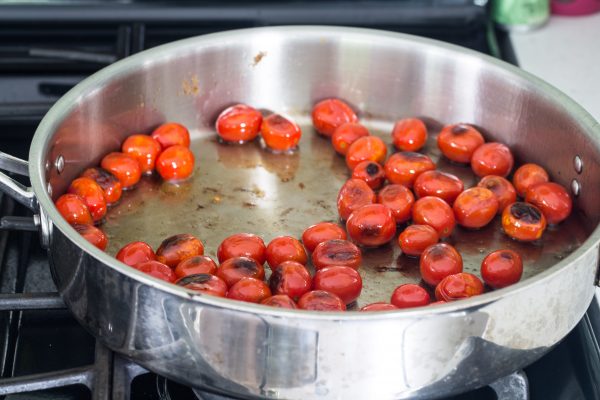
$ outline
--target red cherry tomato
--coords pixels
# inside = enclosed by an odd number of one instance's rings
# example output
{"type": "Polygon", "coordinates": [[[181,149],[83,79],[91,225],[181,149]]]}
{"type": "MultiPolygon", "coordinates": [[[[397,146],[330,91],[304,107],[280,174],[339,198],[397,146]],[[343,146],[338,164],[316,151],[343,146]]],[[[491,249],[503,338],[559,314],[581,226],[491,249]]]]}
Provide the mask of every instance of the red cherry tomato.
{"type": "Polygon", "coordinates": [[[259,111],[245,104],[238,104],[225,109],[218,117],[216,123],[216,130],[220,138],[225,142],[242,143],[253,140],[258,136],[263,118],[259,111]]]}
{"type": "Polygon", "coordinates": [[[416,179],[414,183],[414,189],[415,193],[418,198],[429,196],[439,197],[451,205],[458,196],[464,189],[464,184],[459,178],[451,174],[439,171],[432,170],[421,173],[416,179]]]}
{"type": "Polygon", "coordinates": [[[103,231],[96,227],[92,225],[82,225],[76,224],[72,226],[75,230],[89,242],[101,250],[105,250],[109,241],[103,231]]]}
{"type": "Polygon", "coordinates": [[[402,185],[391,184],[384,187],[377,196],[377,202],[388,207],[391,210],[397,224],[404,223],[410,219],[413,205],[415,201],[414,196],[411,191],[402,185]]]}
{"type": "Polygon", "coordinates": [[[304,265],[298,263],[293,261],[287,261],[280,264],[272,273],[269,280],[269,286],[273,294],[284,294],[295,300],[301,297],[302,295],[311,290],[312,280],[310,274],[304,265]]]}
{"type": "Polygon", "coordinates": [[[202,242],[190,234],[177,234],[164,240],[156,251],[157,260],[167,265],[172,268],[175,268],[179,263],[187,258],[204,254],[204,247],[202,242]]]}
{"type": "Polygon", "coordinates": [[[383,167],[379,164],[375,162],[371,161],[363,161],[356,166],[352,172],[352,179],[360,179],[366,182],[369,187],[373,189],[379,189],[383,184],[385,180],[385,173],[383,167]]]}
{"type": "Polygon", "coordinates": [[[403,119],[396,122],[392,131],[392,137],[394,146],[401,151],[413,152],[417,151],[423,147],[427,140],[427,129],[424,123],[420,119],[414,118],[406,118],[408,119],[403,119]]]}
{"type": "Polygon", "coordinates": [[[155,166],[156,159],[162,148],[160,144],[155,139],[147,135],[139,134],[130,136],[123,142],[121,150],[125,154],[127,154],[135,158],[138,162],[142,173],[151,173],[155,166]]]}
{"type": "Polygon", "coordinates": [[[346,164],[350,170],[354,170],[358,164],[364,161],[372,161],[383,165],[387,154],[387,148],[384,142],[379,137],[373,136],[366,136],[359,138],[350,145],[346,154],[346,164]]]}
{"type": "Polygon", "coordinates": [[[446,125],[440,133],[437,140],[438,146],[444,156],[452,161],[460,163],[470,163],[474,151],[479,147],[484,144],[484,139],[480,132],[470,125],[464,124],[446,125]]]}
{"type": "Polygon", "coordinates": [[[163,124],[157,128],[152,132],[151,137],[158,141],[163,150],[169,147],[176,145],[187,147],[190,147],[190,137],[189,132],[186,127],[180,124],[171,122],[163,124]]]}
{"type": "Polygon", "coordinates": [[[515,202],[505,208],[502,214],[502,224],[504,232],[510,237],[522,241],[533,241],[539,239],[542,235],[547,225],[545,217],[541,210],[531,204],[522,202],[515,202]]]}
{"type": "Polygon", "coordinates": [[[305,266],[307,262],[307,255],[305,250],[301,243],[295,238],[288,236],[281,236],[273,239],[268,245],[266,251],[266,259],[272,271],[285,261],[295,261],[305,266]]]}
{"type": "Polygon", "coordinates": [[[423,252],[420,258],[420,269],[421,275],[424,281],[431,286],[435,286],[442,281],[445,277],[462,272],[463,266],[462,257],[454,247],[445,243],[437,243],[426,248],[423,252]]]}
{"type": "Polygon", "coordinates": [[[380,246],[392,240],[396,232],[396,221],[391,210],[387,206],[380,204],[370,204],[362,207],[354,211],[347,220],[346,226],[349,237],[355,242],[364,246],[380,246]]]}
{"type": "Polygon", "coordinates": [[[286,295],[274,295],[263,300],[260,304],[280,308],[297,309],[296,303],[290,298],[286,295]]]}
{"type": "Polygon", "coordinates": [[[180,278],[191,275],[202,274],[206,274],[215,275],[217,270],[217,266],[213,260],[209,257],[205,256],[194,256],[185,259],[178,264],[174,271],[177,277],[180,278]]]}
{"type": "Polygon", "coordinates": [[[558,224],[567,218],[570,214],[572,210],[572,201],[570,196],[564,187],[556,183],[550,182],[539,183],[529,187],[525,198],[526,202],[533,204],[541,210],[549,224],[558,224]]]}
{"type": "Polygon", "coordinates": [[[349,123],[345,123],[336,128],[332,136],[332,144],[336,152],[342,155],[346,155],[347,151],[351,144],[361,137],[365,136],[369,136],[369,132],[367,128],[358,123],[350,122],[349,123]]]}
{"type": "Polygon", "coordinates": [[[312,255],[312,262],[316,270],[332,266],[346,266],[354,269],[358,269],[362,261],[362,255],[360,250],[356,245],[346,240],[335,239],[322,242],[316,247],[312,255]]]}
{"type": "Polygon", "coordinates": [[[339,215],[341,220],[346,220],[353,211],[365,205],[371,204],[376,201],[376,196],[372,189],[368,185],[365,181],[358,179],[349,179],[342,187],[339,192],[337,200],[337,206],[339,215]]]}
{"type": "Polygon", "coordinates": [[[476,229],[486,225],[496,216],[498,209],[498,201],[493,192],[483,187],[473,187],[462,192],[456,199],[453,206],[456,222],[464,227],[476,229]]]}
{"type": "Polygon", "coordinates": [[[336,295],[346,304],[350,304],[358,298],[362,290],[362,280],[358,272],[353,268],[342,266],[334,266],[332,267],[328,267],[318,270],[315,274],[313,282],[313,286],[315,290],[322,290],[336,295]]]}
{"type": "Polygon", "coordinates": [[[399,286],[393,291],[390,302],[398,308],[408,308],[419,307],[428,305],[431,301],[429,294],[423,287],[415,284],[404,284],[399,286]]]}
{"type": "Polygon", "coordinates": [[[515,202],[517,194],[512,184],[506,179],[502,177],[493,175],[488,175],[481,179],[477,186],[485,188],[493,192],[498,202],[498,214],[501,214],[504,209],[509,205],[515,202]]]}
{"type": "Polygon", "coordinates": [[[88,168],[83,172],[81,176],[93,179],[103,190],[107,204],[112,205],[118,202],[122,194],[122,187],[120,182],[112,173],[100,168],[88,168]]]}
{"type": "Polygon", "coordinates": [[[124,153],[114,152],[104,156],[101,162],[101,167],[114,175],[120,182],[123,189],[129,189],[139,182],[141,175],[141,170],[138,161],[133,157],[124,153]]]}
{"type": "Polygon", "coordinates": [[[68,193],[78,195],[84,202],[92,216],[93,221],[97,223],[103,219],[107,211],[107,204],[105,199],[104,192],[100,186],[91,178],[82,177],[73,180],[67,190],[68,193]]]}
{"type": "Polygon", "coordinates": [[[296,148],[301,138],[301,128],[295,123],[278,114],[273,114],[262,120],[261,131],[262,137],[266,146],[273,151],[280,152],[292,150],[296,148]]]}
{"type": "Polygon", "coordinates": [[[300,309],[319,311],[346,311],[346,306],[342,300],[337,295],[321,290],[313,290],[303,295],[299,300],[297,304],[300,309]]]}
{"type": "Polygon", "coordinates": [[[138,270],[154,277],[171,283],[175,282],[177,278],[173,271],[169,267],[164,264],[157,261],[147,261],[131,266],[138,270]]]}
{"type": "Polygon", "coordinates": [[[469,273],[458,273],[445,277],[437,286],[435,292],[436,299],[448,302],[462,299],[482,294],[484,290],[483,284],[477,276],[469,273]]]}
{"type": "Polygon", "coordinates": [[[519,195],[520,197],[525,197],[527,190],[532,186],[536,184],[549,182],[549,177],[545,169],[536,164],[530,163],[523,165],[516,170],[513,176],[513,181],[514,187],[519,195]]]}
{"type": "Polygon", "coordinates": [[[223,280],[213,275],[205,273],[197,273],[195,274],[187,275],[177,280],[176,284],[190,290],[218,297],[225,297],[227,292],[227,286],[223,280]]]}
{"type": "Polygon", "coordinates": [[[345,123],[358,121],[358,119],[351,107],[341,100],[337,99],[325,99],[316,104],[313,109],[312,114],[313,125],[318,133],[328,137],[332,136],[336,128],[337,128],[345,123]]]}
{"type": "Polygon", "coordinates": [[[391,183],[404,185],[411,189],[413,185],[420,174],[435,169],[435,165],[431,159],[426,155],[420,153],[408,152],[400,152],[392,155],[386,162],[384,166],[386,177],[391,183]]]}
{"type": "Polygon", "coordinates": [[[272,295],[268,286],[261,280],[248,277],[242,278],[231,287],[227,293],[227,298],[242,301],[255,303],[259,303],[272,295]]]}
{"type": "Polygon", "coordinates": [[[328,222],[321,222],[311,226],[303,232],[302,239],[304,246],[309,252],[313,252],[320,243],[330,240],[339,239],[344,240],[347,238],[345,230],[343,228],[336,224],[328,222]]]}
{"type": "Polygon", "coordinates": [[[264,279],[265,274],[264,267],[251,258],[245,257],[236,257],[225,260],[217,270],[216,275],[226,283],[228,287],[231,287],[242,278],[247,277],[254,278],[260,280],[264,279]]]}
{"type": "Polygon", "coordinates": [[[450,236],[455,226],[455,219],[453,210],[445,201],[437,197],[427,196],[417,200],[413,206],[412,216],[414,224],[428,225],[434,228],[437,232],[441,239],[450,236]]]}
{"type": "Polygon", "coordinates": [[[396,310],[399,308],[392,304],[383,302],[375,302],[377,303],[372,303],[365,306],[360,309],[361,312],[384,311],[389,311],[396,310]]]}
{"type": "Polygon", "coordinates": [[[523,272],[523,267],[522,260],[519,254],[511,250],[497,250],[486,256],[482,262],[481,267],[481,275],[486,284],[495,289],[502,288],[514,284],[520,280],[523,272]]]}
{"type": "Polygon", "coordinates": [[[74,194],[65,194],[56,199],[55,205],[58,211],[69,224],[80,224],[85,225],[94,223],[91,214],[83,199],[79,196],[74,194]]]}
{"type": "Polygon", "coordinates": [[[156,164],[156,170],[164,180],[171,181],[178,181],[187,179],[193,174],[195,159],[193,153],[186,147],[178,145],[174,145],[169,147],[159,154],[156,164]]]}
{"type": "Polygon", "coordinates": [[[245,233],[239,233],[230,236],[223,240],[217,250],[217,256],[220,263],[221,263],[230,258],[243,256],[251,258],[260,264],[264,264],[266,257],[266,247],[263,240],[257,235],[245,233]]]}
{"type": "Polygon", "coordinates": [[[486,143],[478,147],[473,154],[471,161],[471,166],[475,174],[480,177],[483,177],[487,175],[496,175],[505,177],[511,172],[514,162],[513,156],[509,148],[503,144],[492,142],[490,143],[486,143]]]}
{"type": "Polygon", "coordinates": [[[409,256],[420,256],[425,249],[430,246],[437,243],[439,240],[439,235],[435,229],[428,225],[420,225],[416,224],[408,226],[400,235],[398,239],[399,245],[403,253],[409,256]]]}
{"type": "Polygon", "coordinates": [[[156,256],[152,248],[147,243],[139,241],[135,241],[137,242],[132,242],[126,245],[119,250],[116,256],[118,260],[127,265],[132,266],[148,261],[152,261],[156,260],[156,256]]]}

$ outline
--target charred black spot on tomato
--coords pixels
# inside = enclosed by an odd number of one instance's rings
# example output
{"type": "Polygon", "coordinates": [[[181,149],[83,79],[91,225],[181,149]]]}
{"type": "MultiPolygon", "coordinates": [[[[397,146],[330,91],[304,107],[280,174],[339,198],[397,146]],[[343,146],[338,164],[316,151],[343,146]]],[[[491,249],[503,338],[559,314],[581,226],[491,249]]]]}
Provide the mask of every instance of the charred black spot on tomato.
{"type": "Polygon", "coordinates": [[[500,253],[500,257],[501,257],[508,260],[513,260],[513,258],[514,258],[512,253],[505,251],[504,251],[500,253]]]}
{"type": "Polygon", "coordinates": [[[258,271],[258,267],[257,263],[253,260],[249,258],[243,257],[238,257],[233,260],[233,266],[236,268],[245,270],[253,273],[258,271]]]}
{"type": "Polygon", "coordinates": [[[206,282],[210,280],[212,275],[208,274],[192,274],[194,275],[189,275],[182,278],[177,281],[176,284],[180,286],[186,286],[190,284],[201,284],[206,282]]]}
{"type": "Polygon", "coordinates": [[[274,292],[278,291],[277,290],[283,282],[283,276],[282,269],[280,268],[274,271],[271,276],[269,280],[269,283],[270,289],[274,292]]]}
{"type": "Polygon", "coordinates": [[[469,131],[469,127],[466,125],[461,124],[457,124],[451,130],[453,134],[459,135],[469,131]]]}
{"type": "Polygon", "coordinates": [[[495,179],[489,179],[484,182],[484,187],[492,191],[492,192],[496,192],[500,187],[500,186],[499,182],[495,179]]]}
{"type": "Polygon", "coordinates": [[[361,232],[363,236],[376,237],[378,237],[381,233],[381,226],[377,225],[366,225],[362,227],[361,232]]]}
{"type": "Polygon", "coordinates": [[[534,207],[526,203],[519,202],[512,205],[510,211],[513,216],[517,219],[527,223],[536,223],[540,222],[542,215],[540,211],[534,207]]]}
{"type": "Polygon", "coordinates": [[[431,246],[428,252],[428,255],[433,258],[432,259],[436,260],[441,259],[446,257],[448,253],[447,249],[443,246],[434,245],[432,246],[431,246]]]}
{"type": "Polygon", "coordinates": [[[403,152],[399,154],[401,154],[404,159],[411,161],[419,161],[429,158],[423,154],[415,152],[403,152]]]}
{"type": "Polygon", "coordinates": [[[331,260],[338,261],[346,261],[354,259],[357,257],[356,253],[348,250],[338,251],[337,251],[333,249],[331,251],[326,252],[326,257],[331,260]]]}
{"type": "Polygon", "coordinates": [[[366,167],[366,171],[369,176],[374,176],[379,173],[380,169],[379,165],[375,163],[369,163],[366,167]]]}
{"type": "Polygon", "coordinates": [[[275,114],[269,117],[269,123],[275,127],[276,126],[285,126],[289,123],[287,119],[282,116],[278,114],[275,114]]]}
{"type": "Polygon", "coordinates": [[[170,237],[164,240],[161,244],[160,248],[164,249],[169,247],[176,246],[191,239],[193,239],[193,236],[189,234],[179,234],[170,237]]]}

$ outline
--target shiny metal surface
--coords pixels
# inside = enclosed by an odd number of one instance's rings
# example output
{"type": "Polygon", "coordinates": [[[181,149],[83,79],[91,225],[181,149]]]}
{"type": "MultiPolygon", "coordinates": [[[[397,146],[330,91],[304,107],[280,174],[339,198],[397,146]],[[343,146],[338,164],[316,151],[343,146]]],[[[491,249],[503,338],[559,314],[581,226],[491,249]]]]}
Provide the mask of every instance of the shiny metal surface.
{"type": "Polygon", "coordinates": [[[597,203],[599,187],[600,137],[598,123],[566,96],[526,73],[485,56],[442,44],[398,34],[345,28],[297,27],[236,31],[192,39],[153,49],[119,62],[84,81],[58,102],[38,127],[30,153],[30,177],[42,211],[47,215],[53,276],[64,299],[76,318],[103,342],[155,372],[196,387],[206,387],[250,397],[293,398],[382,398],[437,397],[484,385],[537,359],[572,329],[592,299],[598,258],[600,208],[597,203]],[[106,152],[118,148],[122,139],[133,131],[146,131],[166,120],[177,120],[195,129],[197,141],[222,108],[237,101],[292,114],[305,114],[316,100],[332,96],[345,98],[372,120],[389,120],[413,114],[441,122],[469,121],[482,128],[489,140],[496,138],[513,147],[518,157],[545,165],[555,180],[566,185],[576,176],[582,188],[576,202],[586,224],[582,229],[590,234],[583,244],[553,266],[511,287],[457,303],[399,312],[372,313],[336,313],[292,312],[198,295],[153,279],[124,265],[87,243],[58,215],[47,192],[49,184],[55,197],[83,167],[97,163],[106,152]],[[572,167],[573,156],[579,155],[587,167],[579,175],[572,167]],[[64,156],[64,170],[60,173],[52,167],[58,156],[64,156]]]}

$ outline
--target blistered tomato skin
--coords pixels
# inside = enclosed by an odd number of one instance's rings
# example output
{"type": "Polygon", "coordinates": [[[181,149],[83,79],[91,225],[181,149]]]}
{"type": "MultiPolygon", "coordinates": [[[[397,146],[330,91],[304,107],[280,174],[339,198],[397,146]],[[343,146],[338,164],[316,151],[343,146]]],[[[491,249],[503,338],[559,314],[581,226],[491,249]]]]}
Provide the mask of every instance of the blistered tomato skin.
{"type": "Polygon", "coordinates": [[[365,181],[358,179],[349,179],[342,187],[339,192],[337,200],[337,206],[340,219],[343,221],[347,220],[351,213],[355,210],[365,205],[372,204],[376,202],[376,196],[374,192],[365,181]]]}
{"type": "Polygon", "coordinates": [[[226,297],[231,299],[248,302],[259,303],[267,298],[273,296],[269,288],[262,280],[246,277],[242,278],[232,286],[228,290],[226,297]]]}
{"type": "Polygon", "coordinates": [[[181,277],[176,282],[176,284],[185,288],[202,293],[218,297],[225,297],[228,289],[226,283],[221,279],[213,275],[205,273],[197,273],[181,277]]]}
{"type": "Polygon", "coordinates": [[[91,178],[82,177],[73,180],[67,190],[67,192],[78,196],[85,202],[94,222],[97,223],[103,219],[107,211],[107,204],[105,198],[104,192],[100,186],[91,178]]]}
{"type": "Polygon", "coordinates": [[[387,206],[380,204],[373,204],[364,206],[354,211],[347,220],[346,226],[349,237],[356,243],[363,246],[372,247],[380,246],[387,243],[392,240],[396,232],[396,221],[391,211],[387,206]]]}
{"type": "Polygon", "coordinates": [[[383,184],[386,178],[385,173],[383,167],[379,164],[375,162],[371,161],[363,161],[356,166],[352,172],[352,179],[360,179],[366,182],[369,187],[375,190],[380,188],[383,184]]]}
{"type": "Polygon", "coordinates": [[[439,235],[435,229],[428,225],[421,225],[415,224],[407,227],[399,236],[398,240],[400,248],[405,255],[412,256],[420,256],[426,248],[439,242],[439,235]]]}
{"type": "Polygon", "coordinates": [[[286,261],[294,261],[306,266],[308,257],[304,248],[298,240],[289,236],[281,236],[273,239],[268,245],[266,251],[266,260],[272,270],[274,270],[282,263],[286,261]]]}
{"type": "Polygon", "coordinates": [[[204,247],[202,242],[190,234],[179,234],[170,237],[164,240],[156,251],[157,260],[167,265],[172,268],[175,268],[179,263],[187,258],[204,254],[204,247]]]}
{"type": "Polygon", "coordinates": [[[257,110],[245,104],[238,104],[228,108],[221,112],[216,122],[216,130],[219,136],[223,141],[233,143],[243,143],[255,139],[260,131],[262,120],[262,114],[257,110]]]}
{"type": "Polygon", "coordinates": [[[337,295],[321,290],[313,290],[303,295],[299,300],[297,304],[300,309],[319,311],[346,311],[346,306],[342,300],[337,295]]]}
{"type": "Polygon", "coordinates": [[[347,151],[351,144],[361,137],[365,136],[369,136],[369,132],[367,128],[360,124],[356,123],[349,122],[339,126],[340,127],[336,128],[331,138],[333,146],[336,152],[342,155],[346,155],[347,151]]]}
{"type": "Polygon", "coordinates": [[[392,304],[383,302],[375,302],[377,303],[372,303],[365,306],[360,309],[361,312],[386,311],[391,311],[396,310],[399,308],[392,304]]]}
{"type": "Polygon", "coordinates": [[[478,229],[486,225],[496,216],[498,209],[498,200],[492,191],[482,187],[473,187],[462,192],[455,201],[453,207],[454,212],[457,223],[466,228],[478,229]]]}
{"type": "Polygon", "coordinates": [[[457,176],[447,173],[433,170],[421,173],[415,180],[413,189],[417,198],[429,196],[439,197],[451,205],[458,196],[464,189],[464,183],[457,176]]]}
{"type": "Polygon", "coordinates": [[[195,158],[192,152],[186,147],[178,145],[174,145],[169,147],[159,154],[156,164],[156,170],[163,179],[169,181],[179,181],[187,179],[192,175],[194,168],[195,158]]]}
{"type": "Polygon", "coordinates": [[[347,238],[345,230],[340,226],[336,224],[328,222],[321,222],[311,226],[303,232],[302,239],[304,246],[309,252],[313,252],[318,245],[323,242],[336,239],[344,240],[347,238]]]}
{"type": "Polygon", "coordinates": [[[489,175],[496,175],[506,177],[512,170],[514,163],[514,158],[509,148],[504,144],[493,142],[482,144],[474,153],[471,160],[471,166],[473,171],[477,176],[482,177],[489,175]]]}
{"type": "Polygon", "coordinates": [[[245,233],[239,233],[227,237],[219,246],[217,252],[217,256],[220,263],[221,263],[230,258],[243,256],[251,258],[260,264],[264,264],[266,257],[266,247],[263,240],[257,235],[245,233]]]}
{"type": "Polygon", "coordinates": [[[261,127],[261,135],[266,146],[273,151],[282,152],[292,150],[296,148],[301,138],[301,129],[296,123],[278,114],[273,114],[262,120],[261,127]]]}
{"type": "Polygon", "coordinates": [[[495,289],[502,288],[514,284],[520,280],[523,272],[523,265],[522,260],[519,254],[511,250],[504,249],[495,251],[486,256],[482,262],[481,267],[481,274],[483,279],[486,284],[495,289]]]}
{"type": "Polygon", "coordinates": [[[92,225],[82,225],[76,224],[72,226],[75,230],[89,242],[99,249],[104,251],[106,249],[108,242],[107,238],[103,231],[96,227],[92,225]]]}
{"type": "Polygon", "coordinates": [[[113,152],[104,157],[101,162],[101,167],[114,175],[120,182],[123,189],[130,189],[138,183],[141,177],[141,170],[138,162],[133,156],[118,152],[113,152]]]}
{"type": "Polygon", "coordinates": [[[434,170],[436,167],[432,160],[426,155],[420,153],[408,152],[400,152],[392,155],[385,163],[384,168],[386,177],[391,183],[403,185],[409,188],[412,188],[415,181],[419,175],[427,171],[434,170]]]}
{"type": "Polygon", "coordinates": [[[431,301],[431,299],[427,291],[421,286],[414,284],[404,284],[399,286],[393,291],[390,302],[399,309],[419,307],[428,305],[431,301]]]}
{"type": "Polygon", "coordinates": [[[318,270],[315,274],[312,287],[316,290],[322,290],[336,295],[346,304],[350,304],[358,298],[362,290],[362,280],[359,273],[353,268],[342,266],[334,266],[318,270]]]}
{"type": "Polygon", "coordinates": [[[122,247],[118,252],[116,256],[117,259],[127,265],[132,266],[143,262],[156,260],[156,256],[151,246],[144,242],[136,241],[137,242],[132,242],[122,247]]]}
{"type": "Polygon", "coordinates": [[[284,294],[296,301],[307,292],[311,290],[312,284],[312,279],[309,272],[304,265],[291,261],[287,261],[280,264],[271,275],[269,279],[269,286],[273,294],[284,294]]]}
{"type": "Polygon", "coordinates": [[[315,249],[312,255],[312,262],[316,270],[332,266],[346,266],[357,270],[360,266],[362,261],[362,254],[360,249],[354,244],[346,240],[334,239],[320,243],[315,249]]]}
{"type": "Polygon", "coordinates": [[[445,243],[437,243],[426,248],[423,252],[420,259],[420,269],[421,275],[424,281],[431,286],[435,286],[441,282],[445,277],[462,272],[463,268],[462,258],[453,246],[445,243]]]}
{"type": "Polygon", "coordinates": [[[445,201],[437,197],[427,196],[417,200],[413,206],[412,217],[413,223],[423,225],[428,225],[434,228],[437,232],[440,238],[444,238],[450,236],[453,231],[456,222],[453,210],[445,201]]]}
{"type": "Polygon", "coordinates": [[[154,130],[151,135],[161,146],[163,150],[174,145],[178,145],[186,147],[190,147],[190,137],[188,129],[184,126],[177,123],[172,122],[163,124],[154,130]]]}
{"type": "Polygon", "coordinates": [[[391,184],[384,187],[377,195],[377,202],[388,207],[391,211],[397,224],[403,223],[409,220],[411,216],[413,206],[415,201],[414,196],[409,189],[402,185],[391,184]]]}
{"type": "Polygon", "coordinates": [[[570,196],[564,187],[556,183],[549,182],[532,185],[528,188],[525,198],[526,202],[533,204],[541,210],[549,224],[558,224],[567,218],[570,214],[572,210],[572,201],[570,196]]]}
{"type": "Polygon", "coordinates": [[[471,297],[482,294],[484,290],[484,285],[478,277],[469,273],[458,273],[456,274],[450,275],[443,279],[437,286],[435,290],[435,295],[437,300],[446,302],[458,300],[471,297]]]}
{"type": "Polygon", "coordinates": [[[228,287],[232,287],[237,282],[244,277],[248,277],[263,280],[265,275],[264,267],[251,258],[245,257],[234,257],[223,262],[217,269],[216,275],[226,283],[228,287]]]}
{"type": "Polygon", "coordinates": [[[501,214],[506,207],[516,201],[517,197],[517,192],[511,183],[506,179],[502,177],[494,175],[488,175],[481,179],[481,180],[476,186],[485,188],[491,191],[495,195],[498,202],[498,209],[497,213],[501,214]]]}
{"type": "Polygon", "coordinates": [[[504,232],[511,238],[521,241],[533,241],[538,239],[542,236],[547,224],[545,216],[540,209],[531,204],[522,202],[515,202],[505,208],[502,214],[502,224],[504,232]]]}
{"type": "Polygon", "coordinates": [[[397,121],[394,126],[392,132],[392,137],[394,146],[401,151],[405,151],[412,152],[417,151],[423,147],[427,140],[427,129],[424,123],[420,119],[414,118],[408,118],[397,121]]]}
{"type": "Polygon", "coordinates": [[[171,268],[160,262],[156,261],[146,261],[133,265],[132,267],[138,270],[154,277],[168,282],[173,283],[178,279],[171,268]]]}
{"type": "Polygon", "coordinates": [[[217,266],[215,262],[209,257],[205,256],[194,256],[185,259],[178,264],[174,270],[177,277],[180,278],[191,275],[202,274],[209,274],[214,275],[217,270],[217,266]]]}
{"type": "Polygon", "coordinates": [[[479,147],[485,143],[484,139],[480,132],[472,126],[465,124],[446,125],[442,130],[439,135],[437,140],[438,146],[444,156],[450,160],[459,163],[470,163],[474,151],[479,147]]]}
{"type": "Polygon", "coordinates": [[[287,295],[274,295],[263,300],[262,300],[260,304],[269,306],[273,307],[291,309],[297,309],[296,303],[287,295]]]}
{"type": "Polygon", "coordinates": [[[93,223],[93,219],[91,214],[83,199],[79,196],[74,194],[65,194],[56,199],[55,205],[58,211],[69,224],[80,224],[85,225],[93,223]]]}
{"type": "Polygon", "coordinates": [[[120,182],[112,173],[100,168],[89,168],[84,171],[81,176],[93,179],[103,190],[107,204],[112,205],[118,202],[122,194],[122,186],[120,182]]]}
{"type": "Polygon", "coordinates": [[[527,191],[530,187],[539,183],[544,183],[549,182],[549,176],[543,167],[533,163],[529,163],[521,166],[516,170],[513,176],[513,181],[514,187],[519,196],[525,197],[527,191]]]}
{"type": "Polygon", "coordinates": [[[371,161],[384,164],[387,153],[387,147],[383,141],[379,137],[373,136],[365,136],[358,139],[350,145],[346,154],[346,162],[347,166],[350,170],[354,170],[357,166],[359,164],[364,161],[371,161]]]}
{"type": "Polygon", "coordinates": [[[337,99],[325,99],[316,104],[313,109],[312,114],[313,125],[318,133],[328,137],[332,136],[336,129],[340,126],[346,123],[354,123],[358,121],[358,118],[350,106],[341,100],[337,99]]]}
{"type": "Polygon", "coordinates": [[[158,141],[150,136],[141,134],[133,135],[126,138],[122,145],[121,149],[124,154],[127,154],[135,158],[139,163],[142,174],[146,174],[150,173],[154,170],[156,159],[162,148],[158,141]]]}

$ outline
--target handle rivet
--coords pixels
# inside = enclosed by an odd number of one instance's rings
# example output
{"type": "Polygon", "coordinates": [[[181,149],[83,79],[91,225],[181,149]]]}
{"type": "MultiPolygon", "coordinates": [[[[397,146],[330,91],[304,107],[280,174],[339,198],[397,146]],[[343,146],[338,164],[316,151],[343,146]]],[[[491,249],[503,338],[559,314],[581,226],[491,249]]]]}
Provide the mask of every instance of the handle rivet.
{"type": "Polygon", "coordinates": [[[581,174],[583,169],[583,162],[580,156],[576,155],[574,158],[574,167],[575,171],[579,174],[581,174]]]}
{"type": "Polygon", "coordinates": [[[59,155],[55,161],[55,167],[58,173],[61,174],[64,169],[64,159],[62,155],[59,155]]]}
{"type": "Polygon", "coordinates": [[[571,183],[571,190],[574,196],[574,197],[578,197],[580,194],[581,190],[581,186],[577,179],[573,179],[571,183]]]}

